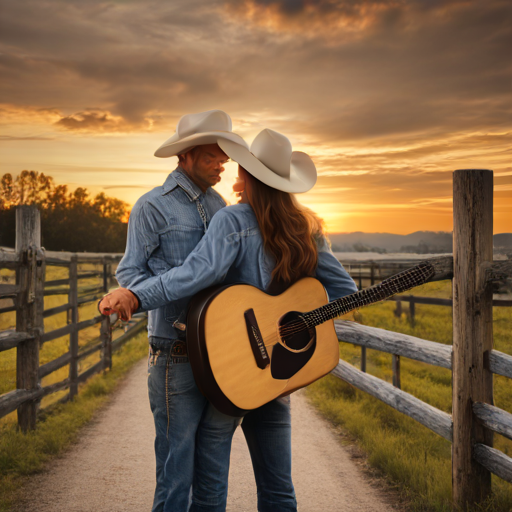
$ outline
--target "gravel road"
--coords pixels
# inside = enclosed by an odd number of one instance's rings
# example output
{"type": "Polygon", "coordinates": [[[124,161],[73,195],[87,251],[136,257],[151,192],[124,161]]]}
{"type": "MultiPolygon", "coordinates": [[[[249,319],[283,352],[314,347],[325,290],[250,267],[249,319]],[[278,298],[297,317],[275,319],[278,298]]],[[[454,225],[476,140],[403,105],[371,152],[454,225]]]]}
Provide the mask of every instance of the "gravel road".
{"type": "MultiPolygon", "coordinates": [[[[110,404],[99,413],[96,420],[83,429],[79,443],[71,448],[63,457],[53,461],[46,471],[30,479],[24,490],[22,499],[14,509],[18,512],[150,512],[154,487],[153,425],[147,397],[146,382],[146,362],[142,361],[135,366],[114,396],[110,404]]],[[[338,436],[324,419],[320,417],[308,403],[302,391],[292,395],[293,441],[293,476],[300,512],[344,511],[349,512],[392,512],[392,499],[364,474],[351,457],[349,451],[340,444],[338,436]]],[[[241,430],[237,429],[232,450],[228,504],[228,512],[256,512],[256,491],[249,454],[241,430]]]]}

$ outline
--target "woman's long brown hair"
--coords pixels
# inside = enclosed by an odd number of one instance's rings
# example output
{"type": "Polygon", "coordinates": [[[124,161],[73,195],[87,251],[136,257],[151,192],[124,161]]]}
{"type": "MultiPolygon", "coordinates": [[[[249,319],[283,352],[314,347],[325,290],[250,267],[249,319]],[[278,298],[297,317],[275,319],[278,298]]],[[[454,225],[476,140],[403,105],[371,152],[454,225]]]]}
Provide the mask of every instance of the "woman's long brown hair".
{"type": "Polygon", "coordinates": [[[299,204],[294,195],[269,187],[245,171],[245,182],[249,181],[249,185],[246,189],[247,193],[247,198],[255,213],[262,236],[264,248],[274,257],[276,264],[272,274],[272,282],[289,285],[301,278],[313,275],[317,266],[318,250],[315,238],[322,236],[323,232],[323,222],[314,212],[299,204]]]}

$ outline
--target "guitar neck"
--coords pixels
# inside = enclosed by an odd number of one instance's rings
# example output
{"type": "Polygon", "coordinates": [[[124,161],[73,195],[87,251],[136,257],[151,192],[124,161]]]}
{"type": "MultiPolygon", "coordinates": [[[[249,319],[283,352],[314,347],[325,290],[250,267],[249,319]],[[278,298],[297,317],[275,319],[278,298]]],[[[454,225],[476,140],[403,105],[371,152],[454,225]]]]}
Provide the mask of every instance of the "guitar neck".
{"type": "Polygon", "coordinates": [[[312,328],[338,316],[349,312],[360,307],[375,303],[425,283],[435,274],[435,269],[433,265],[428,262],[422,262],[417,266],[390,277],[378,284],[341,298],[331,302],[326,305],[311,311],[301,314],[302,318],[308,328],[312,328]]]}

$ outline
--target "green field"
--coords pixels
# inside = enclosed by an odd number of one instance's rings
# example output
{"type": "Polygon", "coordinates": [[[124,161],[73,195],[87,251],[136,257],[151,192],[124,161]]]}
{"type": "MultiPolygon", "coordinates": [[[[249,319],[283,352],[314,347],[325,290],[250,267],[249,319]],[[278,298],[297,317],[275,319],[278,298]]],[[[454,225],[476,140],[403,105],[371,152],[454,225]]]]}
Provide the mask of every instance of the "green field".
{"type": "MultiPolygon", "coordinates": [[[[340,425],[356,439],[357,443],[367,454],[369,463],[380,470],[391,482],[398,485],[414,511],[451,511],[451,444],[418,423],[379,401],[331,375],[309,386],[308,395],[320,411],[336,425],[340,425]]],[[[363,324],[412,335],[421,338],[446,344],[452,344],[452,320],[450,307],[421,305],[416,305],[415,325],[411,325],[407,305],[399,319],[393,314],[395,302],[387,302],[367,307],[345,317],[363,324]]],[[[451,413],[451,371],[401,357],[401,382],[403,390],[446,412],[451,413]]],[[[494,348],[512,355],[512,308],[493,308],[494,348]]],[[[493,499],[482,510],[506,512],[512,511],[512,485],[493,475],[493,499]]],[[[391,355],[373,350],[367,350],[367,372],[388,382],[392,382],[391,355]]],[[[495,405],[512,413],[512,386],[509,379],[499,376],[494,376],[495,405]]],[[[450,282],[431,283],[414,289],[414,295],[420,296],[451,297],[450,282]]],[[[340,357],[360,368],[361,348],[345,343],[340,343],[340,357]]],[[[512,457],[512,442],[496,434],[494,446],[512,457]]]]}

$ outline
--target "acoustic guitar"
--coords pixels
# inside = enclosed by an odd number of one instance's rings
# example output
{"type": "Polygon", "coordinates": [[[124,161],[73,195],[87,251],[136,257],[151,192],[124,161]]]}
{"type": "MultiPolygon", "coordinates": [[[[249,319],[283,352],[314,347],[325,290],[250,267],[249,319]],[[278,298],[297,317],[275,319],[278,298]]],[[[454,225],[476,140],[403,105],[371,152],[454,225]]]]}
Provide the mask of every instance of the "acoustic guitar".
{"type": "Polygon", "coordinates": [[[360,307],[380,301],[424,283],[437,273],[433,265],[427,261],[391,277],[374,286],[330,302],[322,284],[314,278],[302,278],[280,295],[272,296],[250,285],[239,284],[209,288],[195,295],[190,304],[187,319],[187,341],[189,357],[196,382],[201,391],[217,409],[226,414],[238,417],[278,397],[286,395],[313,382],[333,370],[339,359],[339,347],[333,319],[360,307]]]}

